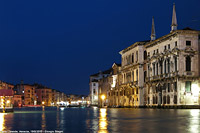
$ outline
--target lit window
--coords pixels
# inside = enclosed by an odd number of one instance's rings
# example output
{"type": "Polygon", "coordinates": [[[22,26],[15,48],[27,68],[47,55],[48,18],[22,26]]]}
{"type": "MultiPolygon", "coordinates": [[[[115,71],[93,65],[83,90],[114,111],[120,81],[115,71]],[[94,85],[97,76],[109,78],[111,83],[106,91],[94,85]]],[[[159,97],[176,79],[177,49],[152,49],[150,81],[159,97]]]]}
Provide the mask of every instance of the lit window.
{"type": "Polygon", "coordinates": [[[185,84],[185,88],[186,92],[190,92],[191,90],[191,81],[186,81],[185,84]]]}

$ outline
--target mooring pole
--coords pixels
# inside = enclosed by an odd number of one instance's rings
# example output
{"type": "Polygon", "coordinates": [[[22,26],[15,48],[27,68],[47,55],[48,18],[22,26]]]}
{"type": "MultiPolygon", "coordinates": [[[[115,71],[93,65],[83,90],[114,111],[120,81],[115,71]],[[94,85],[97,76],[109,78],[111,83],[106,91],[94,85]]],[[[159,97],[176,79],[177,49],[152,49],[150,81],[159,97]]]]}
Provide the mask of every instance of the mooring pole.
{"type": "Polygon", "coordinates": [[[5,103],[6,105],[5,100],[5,96],[3,96],[3,113],[5,113],[5,103]]]}

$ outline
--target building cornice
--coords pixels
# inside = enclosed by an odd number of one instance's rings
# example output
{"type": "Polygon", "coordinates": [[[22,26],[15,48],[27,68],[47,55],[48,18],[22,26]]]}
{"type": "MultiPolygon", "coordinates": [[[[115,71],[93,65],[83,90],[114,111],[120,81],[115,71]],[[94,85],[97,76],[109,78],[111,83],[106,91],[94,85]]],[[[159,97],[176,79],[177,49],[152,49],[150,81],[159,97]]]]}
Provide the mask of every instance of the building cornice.
{"type": "Polygon", "coordinates": [[[155,40],[145,44],[145,47],[148,48],[158,44],[169,39],[173,37],[175,37],[179,34],[200,34],[200,31],[192,30],[176,30],[172,32],[159,38],[155,40]]]}

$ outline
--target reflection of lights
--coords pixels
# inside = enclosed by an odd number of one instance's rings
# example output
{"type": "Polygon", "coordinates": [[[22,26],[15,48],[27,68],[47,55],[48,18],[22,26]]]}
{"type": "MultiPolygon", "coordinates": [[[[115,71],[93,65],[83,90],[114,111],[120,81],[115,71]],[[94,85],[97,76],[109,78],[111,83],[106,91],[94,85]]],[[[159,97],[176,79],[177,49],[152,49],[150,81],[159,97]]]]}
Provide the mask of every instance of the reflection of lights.
{"type": "Polygon", "coordinates": [[[43,112],[42,115],[42,120],[41,124],[42,130],[45,130],[46,128],[46,123],[45,112],[43,112]]]}
{"type": "Polygon", "coordinates": [[[107,119],[107,109],[103,108],[101,108],[100,111],[99,125],[99,132],[102,133],[107,133],[108,132],[107,127],[108,124],[107,119]]]}
{"type": "Polygon", "coordinates": [[[4,120],[5,113],[0,113],[0,131],[2,131],[6,128],[4,126],[5,118],[4,120]]]}
{"type": "Polygon", "coordinates": [[[98,108],[94,106],[93,109],[97,110],[96,109],[98,108]]]}
{"type": "Polygon", "coordinates": [[[106,111],[105,107],[104,109],[103,107],[101,110],[100,108],[100,113],[102,114],[100,114],[102,118],[105,118],[107,114],[106,111]]]}
{"type": "Polygon", "coordinates": [[[190,132],[195,132],[200,130],[199,121],[199,116],[200,110],[190,110],[190,116],[191,114],[190,121],[190,130],[189,128],[190,132]]]}
{"type": "Polygon", "coordinates": [[[60,110],[62,111],[66,108],[63,107],[61,107],[60,110]]]}

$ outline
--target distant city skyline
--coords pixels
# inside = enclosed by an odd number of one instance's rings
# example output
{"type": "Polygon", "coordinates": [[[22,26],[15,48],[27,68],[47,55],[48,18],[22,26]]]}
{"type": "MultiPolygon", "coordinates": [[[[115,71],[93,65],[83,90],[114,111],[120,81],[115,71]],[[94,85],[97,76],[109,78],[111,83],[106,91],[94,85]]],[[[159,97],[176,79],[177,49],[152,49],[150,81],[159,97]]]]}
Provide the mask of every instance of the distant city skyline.
{"type": "Polygon", "coordinates": [[[23,1],[0,1],[0,35],[1,51],[0,80],[15,84],[20,83],[21,80],[28,84],[38,83],[63,92],[69,94],[89,94],[89,76],[98,72],[106,70],[110,68],[114,62],[121,63],[119,51],[129,46],[137,41],[150,40],[152,16],[154,17],[156,37],[158,38],[169,33],[171,29],[172,13],[173,3],[176,3],[176,11],[177,15],[178,29],[189,27],[193,29],[200,30],[200,9],[198,5],[200,5],[200,0],[195,0],[191,1],[185,0],[180,1],[176,0],[172,0],[160,1],[156,0],[152,1],[145,0],[137,1],[122,1],[118,0],[108,1],[104,0],[82,1],[81,0],[75,1],[23,1]]]}

